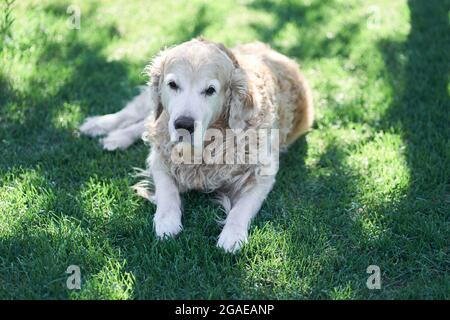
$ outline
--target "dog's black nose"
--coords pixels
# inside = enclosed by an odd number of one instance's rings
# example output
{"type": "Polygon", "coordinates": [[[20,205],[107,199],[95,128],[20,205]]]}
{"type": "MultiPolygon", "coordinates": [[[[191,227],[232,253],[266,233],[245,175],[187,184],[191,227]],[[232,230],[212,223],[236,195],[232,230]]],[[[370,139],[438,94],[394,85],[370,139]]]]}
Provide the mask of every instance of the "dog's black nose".
{"type": "Polygon", "coordinates": [[[195,126],[195,122],[193,118],[184,116],[181,116],[175,120],[174,125],[175,129],[184,129],[188,131],[188,132],[192,134],[194,132],[195,126]]]}

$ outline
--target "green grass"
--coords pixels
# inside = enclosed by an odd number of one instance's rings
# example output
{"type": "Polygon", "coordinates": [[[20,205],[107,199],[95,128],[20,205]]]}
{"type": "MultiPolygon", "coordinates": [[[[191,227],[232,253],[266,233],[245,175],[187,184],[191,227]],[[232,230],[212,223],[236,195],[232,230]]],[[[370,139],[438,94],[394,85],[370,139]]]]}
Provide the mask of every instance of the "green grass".
{"type": "Polygon", "coordinates": [[[150,1],[16,1],[12,14],[11,38],[0,47],[0,299],[150,299],[197,298],[373,299],[450,298],[450,98],[450,51],[449,0],[327,0],[150,1]],[[214,220],[223,213],[206,195],[191,192],[185,195],[184,231],[175,239],[158,243],[150,221],[156,207],[134,195],[129,186],[135,183],[132,167],[143,167],[148,148],[139,143],[125,152],[103,152],[96,141],[78,135],[77,126],[86,116],[114,112],[137,93],[136,87],[146,81],[140,71],[161,46],[179,43],[200,34],[228,45],[259,39],[297,60],[313,86],[317,115],[314,130],[294,144],[282,161],[276,185],[253,224],[248,245],[234,257],[214,247],[221,227],[214,220]],[[82,290],[70,291],[65,287],[68,265],[80,265],[82,274],[82,290]],[[366,268],[373,263],[382,269],[382,290],[368,290],[366,268]],[[81,6],[81,30],[68,29],[66,7],[75,2],[81,6]]]}

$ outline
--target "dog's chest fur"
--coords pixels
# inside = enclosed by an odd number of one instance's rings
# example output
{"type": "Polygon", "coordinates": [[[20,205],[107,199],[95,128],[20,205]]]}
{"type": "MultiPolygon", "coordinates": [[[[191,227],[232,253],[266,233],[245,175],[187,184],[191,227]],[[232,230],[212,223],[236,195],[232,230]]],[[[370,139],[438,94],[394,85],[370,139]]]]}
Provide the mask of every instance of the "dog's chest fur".
{"type": "Polygon", "coordinates": [[[238,185],[243,185],[251,175],[252,171],[250,165],[231,165],[227,164],[217,165],[210,165],[200,164],[196,165],[182,164],[178,165],[170,162],[169,169],[179,186],[182,192],[190,189],[199,190],[205,192],[209,192],[224,189],[234,188],[238,185]]]}
{"type": "MultiPolygon", "coordinates": [[[[232,191],[237,188],[243,188],[247,182],[251,180],[258,168],[257,164],[226,164],[225,159],[227,152],[225,151],[222,159],[224,163],[218,164],[209,164],[203,163],[197,164],[175,163],[172,158],[174,145],[170,141],[167,128],[167,115],[163,113],[156,123],[149,123],[144,140],[150,141],[152,148],[157,150],[163,161],[163,165],[172,176],[177,184],[181,192],[193,189],[205,192],[220,191],[222,190],[227,192],[232,191]]],[[[221,144],[219,148],[224,146],[221,144]]]]}

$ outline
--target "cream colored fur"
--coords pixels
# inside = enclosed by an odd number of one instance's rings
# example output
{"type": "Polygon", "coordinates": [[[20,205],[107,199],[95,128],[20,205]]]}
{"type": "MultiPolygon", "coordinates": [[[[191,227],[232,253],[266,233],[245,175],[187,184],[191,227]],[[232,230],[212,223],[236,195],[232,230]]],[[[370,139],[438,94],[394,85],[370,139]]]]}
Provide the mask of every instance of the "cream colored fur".
{"type": "MultiPolygon", "coordinates": [[[[198,38],[161,52],[146,69],[150,77],[149,86],[122,110],[114,114],[88,118],[80,128],[82,133],[92,136],[105,135],[101,142],[106,150],[125,149],[141,137],[151,145],[151,151],[147,161],[147,169],[140,174],[145,178],[135,188],[139,194],[156,203],[157,209],[153,219],[156,234],[161,238],[178,234],[182,229],[182,213],[180,193],[192,189],[204,192],[216,192],[227,213],[223,229],[218,240],[218,246],[230,252],[235,252],[247,241],[249,225],[275,183],[275,175],[258,175],[261,165],[255,164],[177,164],[172,161],[171,152],[179,133],[174,127],[175,120],[181,116],[190,116],[204,128],[215,128],[224,132],[228,129],[279,129],[279,148],[283,150],[311,127],[313,120],[313,108],[310,90],[296,63],[261,43],[253,43],[238,46],[230,50],[221,45],[198,38]],[[212,86],[216,92],[206,96],[205,90],[212,86]],[[171,82],[177,83],[178,89],[174,90],[171,82]]],[[[200,134],[203,141],[205,134],[204,130],[200,134]]],[[[272,160],[277,163],[277,154],[272,160]]]]}

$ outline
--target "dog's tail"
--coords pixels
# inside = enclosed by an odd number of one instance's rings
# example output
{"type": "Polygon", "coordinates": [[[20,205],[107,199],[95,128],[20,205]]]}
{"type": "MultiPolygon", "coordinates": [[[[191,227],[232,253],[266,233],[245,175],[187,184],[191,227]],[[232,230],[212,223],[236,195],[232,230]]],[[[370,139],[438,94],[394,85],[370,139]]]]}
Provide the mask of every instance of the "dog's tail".
{"type": "MultiPolygon", "coordinates": [[[[225,193],[219,192],[217,192],[213,200],[221,206],[223,211],[225,214],[227,216],[231,209],[232,204],[231,201],[230,197],[228,197],[225,193]]],[[[225,223],[225,219],[223,219],[217,215],[216,220],[219,224],[223,224],[225,223]]]]}
{"type": "Polygon", "coordinates": [[[143,178],[143,179],[131,187],[138,195],[146,199],[155,204],[156,204],[155,192],[153,191],[155,190],[154,186],[153,179],[149,170],[146,170],[138,168],[134,168],[135,172],[136,172],[134,176],[139,178],[143,178]]]}

